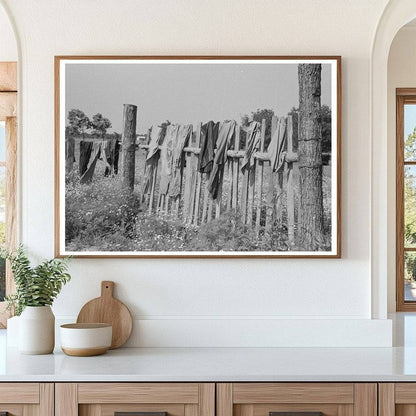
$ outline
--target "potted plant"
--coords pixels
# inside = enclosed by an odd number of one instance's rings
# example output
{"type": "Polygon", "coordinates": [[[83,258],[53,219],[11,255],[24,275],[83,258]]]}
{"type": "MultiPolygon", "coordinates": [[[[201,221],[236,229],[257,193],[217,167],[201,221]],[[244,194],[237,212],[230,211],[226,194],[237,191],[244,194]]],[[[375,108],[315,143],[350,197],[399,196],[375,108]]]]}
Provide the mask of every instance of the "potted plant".
{"type": "Polygon", "coordinates": [[[19,352],[26,354],[47,354],[53,352],[54,346],[54,340],[55,318],[51,309],[51,305],[63,287],[70,279],[67,263],[68,258],[47,260],[36,266],[32,267],[23,247],[19,246],[16,250],[8,252],[3,250],[0,255],[10,261],[11,268],[16,286],[16,293],[5,297],[8,307],[15,315],[19,316],[19,352]]]}

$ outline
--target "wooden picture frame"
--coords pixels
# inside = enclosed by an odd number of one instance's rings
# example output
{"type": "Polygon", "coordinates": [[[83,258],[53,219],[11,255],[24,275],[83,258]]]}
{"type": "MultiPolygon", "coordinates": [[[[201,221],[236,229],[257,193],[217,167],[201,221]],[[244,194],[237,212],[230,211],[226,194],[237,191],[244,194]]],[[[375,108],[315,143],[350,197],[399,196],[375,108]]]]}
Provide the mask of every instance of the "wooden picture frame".
{"type": "Polygon", "coordinates": [[[76,257],[211,258],[341,258],[341,56],[55,56],[55,256],[72,255],[76,257]],[[274,96],[282,109],[272,109],[274,96]],[[116,152],[120,160],[120,168],[114,163],[116,152]],[[124,213],[116,218],[112,213],[117,211],[124,213]],[[118,201],[124,201],[123,208],[118,207],[118,201]],[[203,171],[209,164],[211,171],[203,171]]]}

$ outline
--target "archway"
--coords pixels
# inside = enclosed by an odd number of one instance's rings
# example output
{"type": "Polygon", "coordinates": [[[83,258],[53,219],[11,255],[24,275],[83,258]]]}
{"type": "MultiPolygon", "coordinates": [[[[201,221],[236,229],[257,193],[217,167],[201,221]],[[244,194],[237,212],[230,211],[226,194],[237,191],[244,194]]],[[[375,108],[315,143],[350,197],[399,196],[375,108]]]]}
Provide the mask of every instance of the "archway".
{"type": "Polygon", "coordinates": [[[372,285],[372,319],[387,319],[387,293],[388,271],[388,231],[389,215],[395,215],[388,210],[388,151],[388,114],[387,110],[388,104],[387,85],[388,73],[387,68],[390,46],[397,32],[407,23],[416,17],[416,3],[412,0],[391,0],[387,5],[380,19],[374,38],[371,54],[371,91],[370,102],[371,110],[370,114],[371,120],[370,126],[372,150],[371,163],[372,189],[371,212],[371,255],[372,285]]]}

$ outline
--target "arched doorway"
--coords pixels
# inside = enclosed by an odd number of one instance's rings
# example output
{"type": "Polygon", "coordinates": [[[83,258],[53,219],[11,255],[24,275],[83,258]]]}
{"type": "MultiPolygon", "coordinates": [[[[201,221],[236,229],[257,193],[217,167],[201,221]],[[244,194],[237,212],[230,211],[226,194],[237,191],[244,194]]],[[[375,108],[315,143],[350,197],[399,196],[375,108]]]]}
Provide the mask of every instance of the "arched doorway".
{"type": "Polygon", "coordinates": [[[388,58],[391,44],[396,34],[400,28],[416,17],[416,3],[412,0],[392,0],[387,5],[381,17],[375,35],[371,55],[371,134],[372,152],[371,165],[372,187],[371,221],[372,295],[372,319],[387,319],[387,303],[389,263],[394,255],[389,244],[389,226],[392,216],[395,216],[395,210],[389,209],[390,190],[388,185],[389,169],[388,140],[392,139],[388,135],[388,93],[387,89],[388,77],[388,58]]]}

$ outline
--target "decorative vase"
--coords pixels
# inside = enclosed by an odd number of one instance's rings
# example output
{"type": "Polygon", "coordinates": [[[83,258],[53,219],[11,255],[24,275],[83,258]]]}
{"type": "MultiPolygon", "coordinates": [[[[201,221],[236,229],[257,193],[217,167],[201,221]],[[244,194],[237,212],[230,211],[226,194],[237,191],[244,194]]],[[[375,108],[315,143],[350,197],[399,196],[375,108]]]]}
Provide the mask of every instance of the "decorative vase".
{"type": "Polygon", "coordinates": [[[55,340],[55,335],[54,331],[55,327],[55,318],[50,306],[26,306],[21,315],[19,321],[19,351],[23,354],[30,354],[34,355],[41,354],[48,354],[53,352],[55,340]]]}

